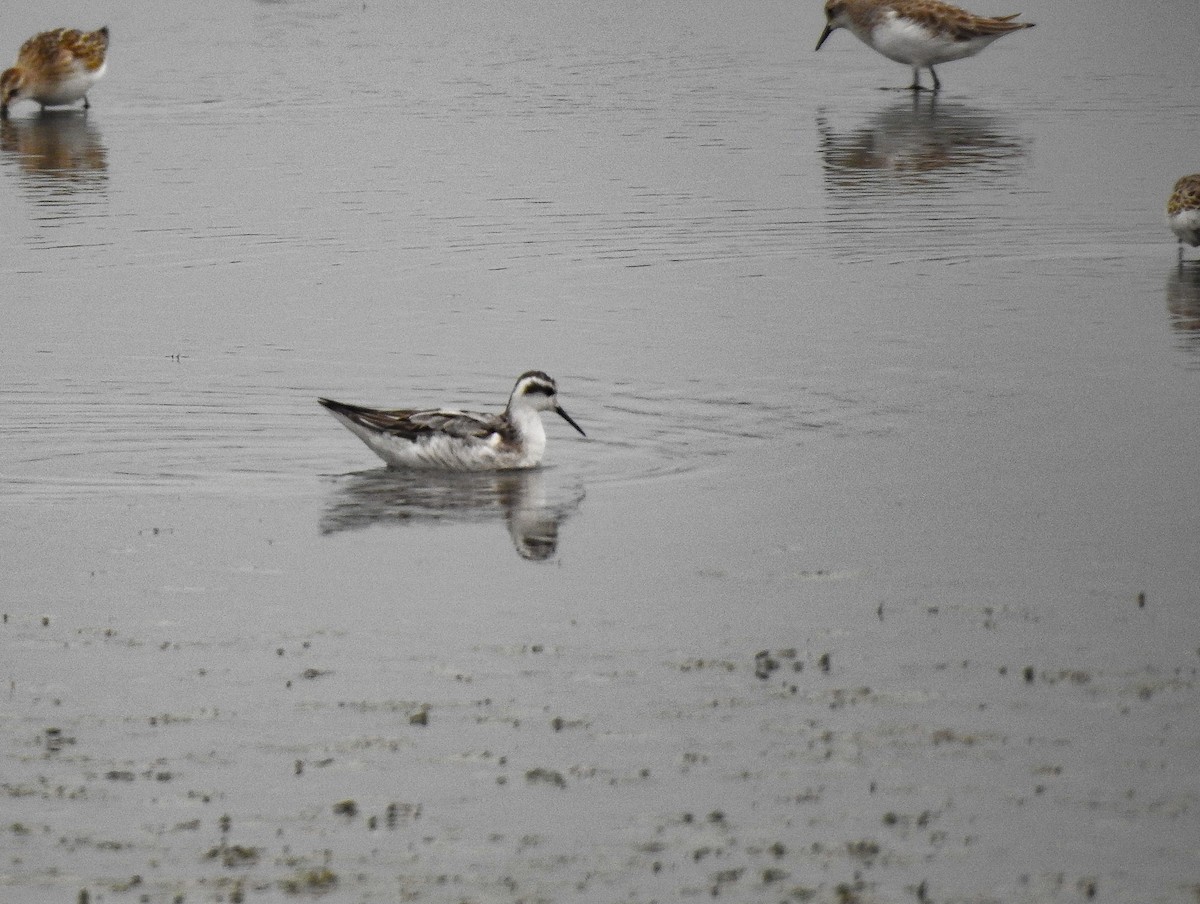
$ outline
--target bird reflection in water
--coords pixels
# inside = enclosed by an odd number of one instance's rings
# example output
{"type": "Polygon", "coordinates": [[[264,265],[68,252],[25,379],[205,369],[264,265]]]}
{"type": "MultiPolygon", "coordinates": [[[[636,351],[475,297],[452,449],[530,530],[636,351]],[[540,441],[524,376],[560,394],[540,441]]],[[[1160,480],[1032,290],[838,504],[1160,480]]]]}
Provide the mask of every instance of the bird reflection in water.
{"type": "Polygon", "coordinates": [[[1019,190],[1023,183],[1018,177],[1024,165],[1027,142],[1007,131],[1001,118],[958,104],[942,102],[936,95],[915,95],[877,110],[863,124],[843,131],[833,126],[829,111],[819,111],[817,118],[825,191],[831,203],[824,206],[829,237],[836,243],[835,254],[855,257],[924,260],[976,259],[982,248],[996,247],[997,236],[1016,227],[1011,218],[1018,205],[997,204],[997,192],[1019,190]]]}
{"type": "Polygon", "coordinates": [[[1026,154],[1026,141],[1008,134],[998,118],[962,105],[943,102],[935,96],[917,96],[878,110],[865,123],[848,131],[838,131],[830,124],[828,111],[818,111],[817,122],[820,148],[829,187],[849,190],[887,186],[902,190],[927,190],[932,182],[946,190],[978,188],[980,182],[1013,173],[1026,154]],[[953,174],[954,181],[937,178],[953,174]]]}
{"type": "Polygon", "coordinates": [[[1172,328],[1181,335],[1185,347],[1192,352],[1200,353],[1200,261],[1182,261],[1170,271],[1166,287],[1166,300],[1172,328]]]}
{"type": "Polygon", "coordinates": [[[93,190],[107,181],[107,153],[99,132],[86,115],[79,110],[46,110],[32,117],[14,117],[0,121],[0,152],[14,159],[22,172],[33,182],[52,187],[77,187],[84,190],[93,190]]]}
{"type": "Polygon", "coordinates": [[[576,511],[585,494],[583,486],[565,487],[548,485],[545,469],[469,473],[409,472],[379,468],[338,478],[339,484],[319,523],[322,535],[382,525],[449,523],[480,523],[504,518],[517,553],[528,561],[547,561],[557,552],[559,525],[576,511]]]}

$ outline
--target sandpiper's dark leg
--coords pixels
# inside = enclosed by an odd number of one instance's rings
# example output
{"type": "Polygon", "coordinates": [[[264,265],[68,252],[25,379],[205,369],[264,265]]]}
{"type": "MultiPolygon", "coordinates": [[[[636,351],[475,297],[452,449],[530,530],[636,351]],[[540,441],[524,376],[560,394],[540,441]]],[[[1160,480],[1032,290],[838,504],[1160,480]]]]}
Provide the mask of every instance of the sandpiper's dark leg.
{"type": "Polygon", "coordinates": [[[912,84],[909,86],[909,90],[916,92],[922,90],[922,86],[920,84],[918,67],[912,66],[913,78],[912,84]]]}
{"type": "Polygon", "coordinates": [[[933,66],[928,66],[929,70],[931,74],[933,81],[933,90],[936,91],[940,90],[941,84],[936,72],[933,66]]]}
{"type": "Polygon", "coordinates": [[[83,109],[87,111],[90,107],[90,103],[85,93],[83,100],[83,109]]]}

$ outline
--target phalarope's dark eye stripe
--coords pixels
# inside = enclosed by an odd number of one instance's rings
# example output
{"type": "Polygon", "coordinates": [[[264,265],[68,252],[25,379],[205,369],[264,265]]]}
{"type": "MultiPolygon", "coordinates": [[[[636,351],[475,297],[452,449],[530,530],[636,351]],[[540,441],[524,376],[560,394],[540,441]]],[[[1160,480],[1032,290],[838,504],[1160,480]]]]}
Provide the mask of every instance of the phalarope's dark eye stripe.
{"type": "Polygon", "coordinates": [[[587,435],[558,403],[556,382],[541,371],[530,371],[518,378],[503,413],[495,415],[448,409],[375,409],[346,404],[323,398],[317,400],[391,467],[451,470],[494,470],[533,467],[539,463],[544,453],[547,438],[540,412],[555,411],[583,436],[587,435]]]}

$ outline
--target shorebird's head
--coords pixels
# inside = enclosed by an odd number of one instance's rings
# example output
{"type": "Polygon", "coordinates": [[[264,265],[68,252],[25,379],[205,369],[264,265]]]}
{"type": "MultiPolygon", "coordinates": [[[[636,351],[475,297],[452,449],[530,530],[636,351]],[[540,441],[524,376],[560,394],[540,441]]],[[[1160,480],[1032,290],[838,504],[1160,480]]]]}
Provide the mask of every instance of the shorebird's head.
{"type": "Polygon", "coordinates": [[[0,114],[6,114],[8,105],[22,96],[22,92],[25,86],[25,81],[22,71],[18,68],[12,67],[5,70],[0,76],[0,114]]]}
{"type": "Polygon", "coordinates": [[[536,411],[553,411],[563,418],[582,435],[587,435],[558,403],[556,382],[542,371],[529,371],[519,376],[508,403],[508,410],[512,412],[522,409],[536,411]]]}
{"type": "Polygon", "coordinates": [[[817,43],[815,50],[819,50],[835,29],[846,26],[848,19],[848,5],[847,0],[827,0],[825,7],[827,23],[817,43]]]}

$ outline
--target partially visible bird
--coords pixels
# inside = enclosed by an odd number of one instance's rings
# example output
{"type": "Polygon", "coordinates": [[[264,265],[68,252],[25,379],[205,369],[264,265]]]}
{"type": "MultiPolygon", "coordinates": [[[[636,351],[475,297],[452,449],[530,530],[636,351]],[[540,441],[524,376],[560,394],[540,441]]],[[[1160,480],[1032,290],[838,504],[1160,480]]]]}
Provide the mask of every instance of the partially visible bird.
{"type": "Polygon", "coordinates": [[[1182,177],[1176,182],[1166,207],[1168,225],[1178,238],[1179,256],[1182,260],[1184,242],[1193,247],[1200,246],[1200,173],[1182,177]]]}

